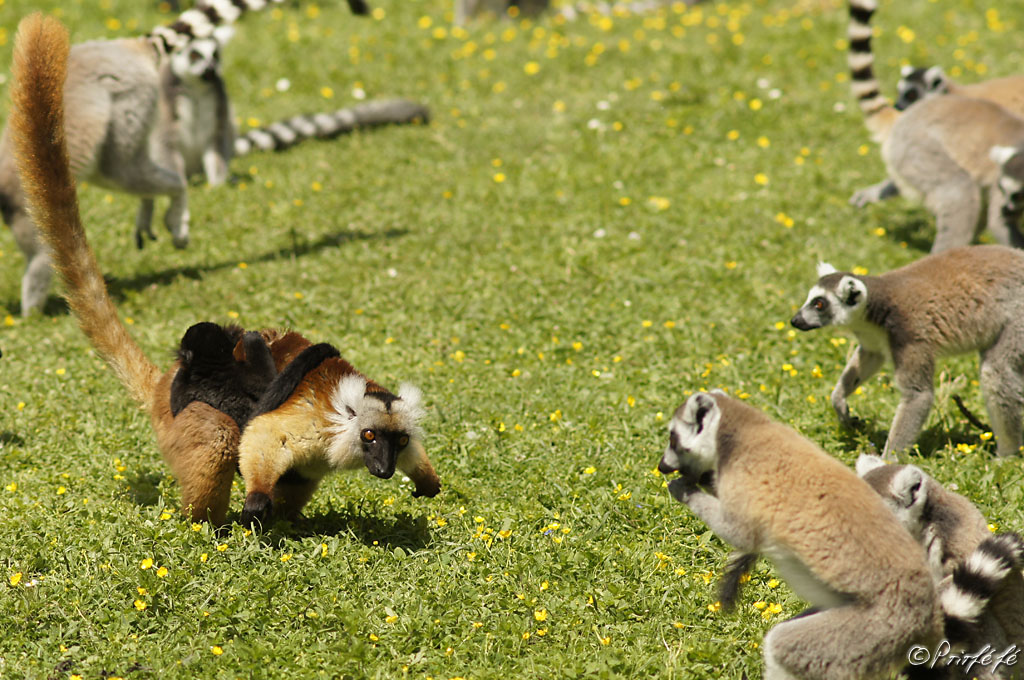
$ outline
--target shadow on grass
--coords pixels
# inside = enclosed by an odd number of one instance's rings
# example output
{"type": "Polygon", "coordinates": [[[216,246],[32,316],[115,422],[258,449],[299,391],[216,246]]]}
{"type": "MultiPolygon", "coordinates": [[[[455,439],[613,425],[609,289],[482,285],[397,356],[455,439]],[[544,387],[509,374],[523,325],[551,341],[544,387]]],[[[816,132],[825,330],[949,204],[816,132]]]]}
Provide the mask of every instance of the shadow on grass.
{"type": "Polygon", "coordinates": [[[895,218],[891,216],[887,219],[888,224],[886,228],[890,238],[897,243],[906,242],[908,248],[926,253],[930,252],[935,236],[934,220],[918,211],[905,213],[895,218]]]}
{"type": "MultiPolygon", "coordinates": [[[[366,545],[392,550],[399,547],[406,551],[417,551],[428,546],[432,539],[425,515],[414,515],[404,512],[391,516],[383,516],[350,503],[341,509],[331,509],[325,513],[290,521],[283,520],[274,522],[260,539],[269,546],[277,548],[286,540],[316,536],[334,536],[346,534],[366,545]]],[[[229,521],[235,523],[239,520],[236,514],[229,521]]]]}
{"type": "MultiPolygon", "coordinates": [[[[951,430],[947,424],[939,422],[921,431],[916,441],[918,455],[922,457],[932,456],[935,452],[948,446],[954,448],[960,444],[978,445],[980,431],[967,422],[960,422],[951,430]]],[[[844,450],[853,453],[872,453],[880,456],[884,450],[889,431],[887,426],[878,427],[878,423],[859,421],[854,428],[842,428],[838,437],[844,450]],[[874,450],[866,450],[864,444],[865,436],[874,450]]]]}
{"type": "MultiPolygon", "coordinates": [[[[297,238],[295,231],[291,231],[292,245],[245,258],[248,263],[267,262],[299,257],[328,248],[335,247],[354,241],[398,238],[409,232],[404,229],[391,229],[381,232],[371,232],[346,230],[322,235],[316,239],[308,242],[297,238]]],[[[231,269],[238,265],[239,257],[230,260],[204,265],[179,266],[126,278],[105,277],[108,292],[115,302],[122,302],[128,292],[138,291],[156,285],[166,285],[181,277],[198,280],[203,274],[231,269]]],[[[56,316],[68,313],[68,308],[63,298],[50,294],[42,310],[45,316],[56,316]]],[[[20,301],[9,299],[3,304],[11,314],[20,314],[20,301]]]]}
{"type": "Polygon", "coordinates": [[[21,436],[13,432],[8,431],[0,432],[0,445],[11,445],[20,446],[24,445],[25,441],[21,436]]]}
{"type": "Polygon", "coordinates": [[[161,494],[159,486],[165,476],[161,472],[141,472],[136,474],[131,478],[127,480],[127,494],[136,505],[147,507],[155,506],[160,504],[161,494]]]}

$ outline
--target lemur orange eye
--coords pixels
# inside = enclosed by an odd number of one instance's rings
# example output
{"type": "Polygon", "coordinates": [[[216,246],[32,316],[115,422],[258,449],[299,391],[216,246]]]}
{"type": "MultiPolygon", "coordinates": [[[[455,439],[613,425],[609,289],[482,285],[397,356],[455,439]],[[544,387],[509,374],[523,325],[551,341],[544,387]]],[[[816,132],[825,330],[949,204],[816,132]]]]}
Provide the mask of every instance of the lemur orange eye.
{"type": "Polygon", "coordinates": [[[409,441],[409,437],[405,435],[403,435],[398,439],[399,446],[403,448],[408,445],[409,441]]]}
{"type": "Polygon", "coordinates": [[[376,437],[374,431],[369,429],[367,429],[362,431],[361,435],[363,440],[367,442],[373,442],[376,437]]]}

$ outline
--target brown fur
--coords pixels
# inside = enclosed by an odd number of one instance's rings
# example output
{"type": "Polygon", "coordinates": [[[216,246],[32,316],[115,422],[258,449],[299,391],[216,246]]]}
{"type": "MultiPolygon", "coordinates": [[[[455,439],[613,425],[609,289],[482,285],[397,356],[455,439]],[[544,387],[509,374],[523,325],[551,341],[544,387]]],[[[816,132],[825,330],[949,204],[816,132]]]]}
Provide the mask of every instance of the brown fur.
{"type": "MultiPolygon", "coordinates": [[[[177,362],[163,375],[122,326],[82,227],[65,135],[62,91],[70,46],[67,32],[56,19],[36,13],[21,21],[15,43],[13,107],[10,123],[16,158],[33,218],[53,252],[56,265],[66,285],[66,296],[82,330],[135,399],[148,409],[160,450],[182,489],[183,511],[194,520],[208,519],[215,524],[224,523],[241,439],[237,424],[229,417],[204,403],[192,402],[174,418],[170,408],[170,387],[178,367],[177,362]]],[[[331,392],[330,378],[355,370],[346,362],[339,360],[316,372],[300,391],[305,399],[293,398],[284,409],[284,426],[311,432],[325,423],[313,409],[304,423],[287,418],[299,405],[323,407],[331,392]]],[[[264,335],[279,371],[312,343],[293,331],[264,330],[264,335]]],[[[313,491],[305,488],[289,497],[290,506],[297,511],[313,491]]],[[[430,474],[420,474],[420,479],[437,481],[424,454],[414,456],[419,470],[425,460],[430,474]]],[[[235,357],[243,360],[241,343],[235,347],[235,357]]],[[[264,414],[264,421],[273,421],[274,413],[264,414]]]]}
{"type": "Polygon", "coordinates": [[[771,559],[792,588],[818,610],[776,625],[764,638],[765,677],[851,679],[876,678],[906,663],[906,654],[912,644],[932,645],[940,638],[942,615],[924,553],[871,488],[852,471],[805,438],[742,402],[719,393],[695,395],[675,413],[671,426],[672,438],[659,469],[679,468],[685,476],[668,485],[673,496],[690,507],[714,532],[745,553],[763,553],[771,559]],[[702,491],[686,478],[713,472],[714,492],[702,491]]]}

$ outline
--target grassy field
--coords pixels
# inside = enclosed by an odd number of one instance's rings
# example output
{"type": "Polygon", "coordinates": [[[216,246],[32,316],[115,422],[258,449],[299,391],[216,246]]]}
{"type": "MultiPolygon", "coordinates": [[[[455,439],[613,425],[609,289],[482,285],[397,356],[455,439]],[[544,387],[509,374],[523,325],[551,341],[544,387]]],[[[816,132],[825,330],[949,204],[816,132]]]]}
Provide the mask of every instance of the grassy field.
{"type": "MultiPolygon", "coordinates": [[[[934,229],[927,213],[899,199],[861,211],[846,205],[851,192],[883,176],[845,77],[845,8],[839,0],[764,0],[601,20],[484,23],[453,30],[449,0],[375,0],[375,18],[354,19],[342,3],[289,5],[245,20],[226,54],[226,74],[241,128],[299,112],[344,106],[357,94],[419,98],[434,110],[430,127],[393,128],[234,160],[235,184],[191,191],[192,246],[175,252],[166,235],[140,252],[131,245],[134,200],[90,186],[80,192],[85,223],[124,319],[149,356],[166,366],[184,329],[197,320],[294,327],[317,341],[330,341],[369,376],[394,388],[404,380],[422,386],[428,408],[427,445],[444,487],[435,499],[413,499],[410,484],[358,474],[330,476],[299,520],[254,536],[235,525],[223,536],[179,516],[179,493],[156,448],[147,420],[90,348],[55,292],[45,314],[23,321],[17,299],[23,260],[7,229],[0,237],[0,542],[0,676],[15,678],[462,677],[758,677],[763,631],[805,606],[762,560],[734,613],[715,610],[715,582],[728,549],[667,493],[656,470],[671,412],[694,390],[720,386],[799,430],[845,462],[883,443],[898,395],[885,371],[850,402],[865,429],[842,431],[827,399],[852,343],[829,330],[797,335],[787,324],[812,283],[817,260],[878,273],[927,253],[934,229]]],[[[955,67],[965,81],[1024,71],[1024,6],[971,0],[888,0],[877,13],[879,72],[892,94],[899,65],[909,60],[955,67]]],[[[974,356],[943,363],[935,408],[913,460],[945,483],[955,483],[1000,529],[1024,529],[1022,460],[994,460],[995,447],[961,417],[949,397],[956,392],[983,415],[974,356]]],[[[34,7],[60,12],[75,41],[133,35],[169,18],[150,3],[121,0],[0,0],[0,74],[7,74],[16,20],[34,7]]],[[[239,479],[230,516],[237,517],[244,493],[239,479]]],[[[0,76],[0,95],[7,105],[10,76],[0,76]]]]}

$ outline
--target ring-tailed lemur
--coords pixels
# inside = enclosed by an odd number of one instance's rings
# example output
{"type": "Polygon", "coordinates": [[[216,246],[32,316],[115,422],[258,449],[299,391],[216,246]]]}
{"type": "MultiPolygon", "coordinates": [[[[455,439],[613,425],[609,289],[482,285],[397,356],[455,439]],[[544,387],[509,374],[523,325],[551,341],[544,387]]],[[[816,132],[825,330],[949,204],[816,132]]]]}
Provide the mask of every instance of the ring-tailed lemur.
{"type": "MultiPolygon", "coordinates": [[[[142,199],[136,217],[135,242],[141,247],[144,235],[152,236],[153,198],[168,195],[171,203],[163,219],[175,246],[183,249],[189,241],[189,215],[187,203],[187,177],[202,170],[214,184],[224,179],[233,144],[233,122],[215,54],[225,28],[246,12],[260,10],[284,0],[202,0],[172,22],[158,27],[143,37],[81,43],[72,47],[64,93],[68,114],[66,124],[73,172],[78,179],[136,195],[142,199]],[[212,65],[200,70],[194,60],[213,58],[212,65]],[[195,114],[193,122],[181,122],[186,108],[195,114]]],[[[21,284],[22,313],[26,315],[43,306],[52,278],[49,254],[25,209],[24,193],[10,152],[12,141],[6,127],[0,139],[0,214],[9,225],[27,261],[21,284]]],[[[351,0],[352,11],[367,10],[362,0],[351,0]]]]}
{"type": "Polygon", "coordinates": [[[772,627],[762,644],[766,678],[874,679],[904,665],[911,645],[937,643],[942,632],[942,614],[924,553],[877,496],[855,473],[799,434],[748,405],[721,392],[694,394],[675,412],[669,426],[670,439],[657,469],[666,475],[678,470],[682,476],[669,482],[670,495],[686,505],[719,536],[746,556],[764,552],[796,593],[813,605],[811,611],[772,627]]]}
{"type": "MultiPolygon", "coordinates": [[[[71,168],[77,178],[148,198],[167,195],[171,202],[164,219],[175,246],[186,247],[189,237],[186,176],[168,89],[169,54],[187,49],[192,40],[210,37],[218,26],[234,22],[244,11],[262,9],[269,0],[208,0],[181,14],[178,20],[143,37],[81,43],[72,47],[63,92],[68,115],[65,122],[71,157],[71,168]]],[[[51,280],[50,256],[27,213],[23,189],[11,153],[13,141],[7,127],[0,138],[0,209],[26,259],[21,295],[23,315],[43,306],[51,280]]],[[[153,204],[143,202],[136,220],[144,232],[149,229],[153,204]]]]}
{"type": "MultiPolygon", "coordinates": [[[[321,479],[330,469],[353,469],[362,462],[376,476],[387,477],[398,467],[415,482],[417,495],[435,496],[441,485],[424,449],[418,422],[422,414],[420,391],[406,386],[396,396],[369,380],[331,351],[322,351],[296,332],[261,331],[278,372],[250,414],[260,413],[248,423],[243,438],[233,417],[195,398],[174,415],[171,402],[179,361],[162,375],[122,326],[82,227],[65,130],[63,88],[70,49],[67,32],[56,19],[36,13],[21,21],[15,41],[13,103],[9,125],[13,130],[14,156],[24,182],[26,200],[54,256],[54,262],[64,280],[68,302],[86,336],[132,395],[148,409],[161,451],[182,489],[183,511],[196,520],[224,523],[235,469],[240,465],[249,492],[243,517],[250,521],[266,519],[272,504],[288,515],[299,512],[321,479]],[[293,360],[300,360],[296,369],[290,370],[293,360]],[[239,458],[240,443],[247,454],[239,458]]],[[[244,350],[236,346],[231,358],[245,359],[244,350]]],[[[201,354],[211,348],[200,342],[201,354]]],[[[198,393],[210,393],[199,384],[198,393]]]]}
{"type": "Polygon", "coordinates": [[[990,644],[998,652],[1010,645],[1024,646],[1024,577],[1021,573],[1024,541],[1015,533],[992,534],[984,517],[968,499],[947,489],[914,465],[888,465],[878,456],[861,455],[856,464],[857,474],[881,496],[900,522],[925,549],[945,612],[947,639],[965,647],[967,651],[977,651],[990,644]]]}
{"type": "Polygon", "coordinates": [[[850,327],[859,341],[831,395],[832,405],[844,426],[852,423],[846,398],[891,359],[896,383],[902,395],[883,451],[888,458],[912,445],[927,418],[934,396],[934,369],[938,358],[976,350],[981,354],[980,381],[1000,457],[1018,454],[1022,443],[1022,412],[1024,408],[1024,251],[993,245],[963,247],[928,256],[898,269],[876,276],[863,276],[837,271],[825,262],[818,266],[818,279],[790,324],[803,331],[829,326],[850,327]]]}
{"type": "Polygon", "coordinates": [[[920,201],[936,217],[936,237],[932,247],[932,253],[971,243],[982,226],[986,226],[1000,244],[1024,247],[1024,236],[1019,232],[1024,200],[1024,121],[991,101],[952,95],[928,98],[900,113],[880,92],[880,85],[874,75],[870,20],[878,0],[849,0],[850,13],[848,62],[851,72],[851,89],[865,117],[865,124],[880,144],[889,179],[857,193],[854,203],[870,202],[894,195],[893,188],[909,199],[920,201]]]}

